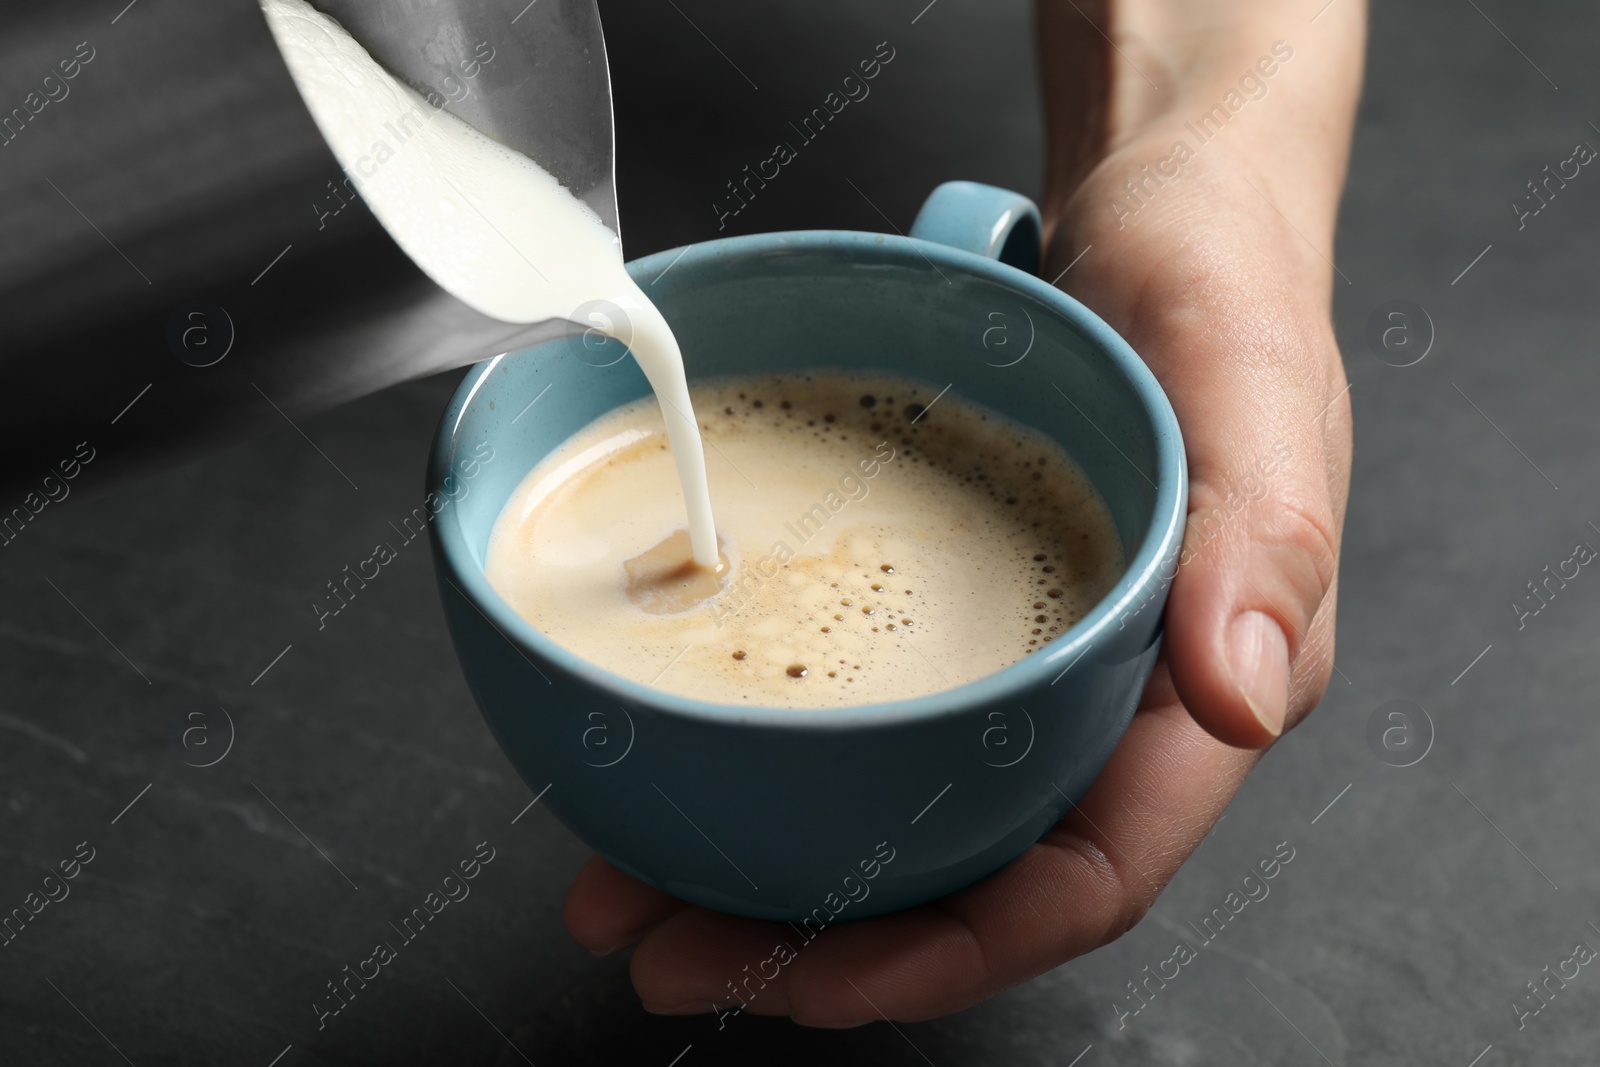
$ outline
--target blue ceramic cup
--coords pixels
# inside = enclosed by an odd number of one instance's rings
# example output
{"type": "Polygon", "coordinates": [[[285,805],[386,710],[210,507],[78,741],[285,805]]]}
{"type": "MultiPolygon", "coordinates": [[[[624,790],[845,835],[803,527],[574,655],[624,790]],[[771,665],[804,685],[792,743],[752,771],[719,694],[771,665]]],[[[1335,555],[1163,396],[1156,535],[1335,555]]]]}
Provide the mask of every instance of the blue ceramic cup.
{"type": "Polygon", "coordinates": [[[597,416],[650,392],[644,376],[616,342],[565,337],[489,361],[467,374],[443,417],[432,452],[427,489],[452,501],[434,520],[434,555],[445,613],[467,681],[495,736],[525,781],[560,820],[615,867],[682,899],[727,912],[817,926],[904,909],[948,894],[992,874],[1037,841],[1087,791],[1129,723],[1159,645],[1159,622],[1185,527],[1187,481],[1180,429],[1158,383],[1125,341],[1079,303],[1034,276],[1039,260],[1039,212],[1021,195],[971,183],[948,183],[932,194],[908,237],[841,231],[786,232],[716,240],[635,260],[628,270],[673,325],[692,378],[834,367],[895,372],[944,386],[1052,436],[1081,464],[1108,504],[1129,566],[1106,597],[1070,630],[1012,666],[955,689],[896,702],[839,709],[778,709],[719,703],[656,691],[571,654],[528,624],[488,585],[483,572],[489,533],[506,500],[530,468],[597,416]]]}

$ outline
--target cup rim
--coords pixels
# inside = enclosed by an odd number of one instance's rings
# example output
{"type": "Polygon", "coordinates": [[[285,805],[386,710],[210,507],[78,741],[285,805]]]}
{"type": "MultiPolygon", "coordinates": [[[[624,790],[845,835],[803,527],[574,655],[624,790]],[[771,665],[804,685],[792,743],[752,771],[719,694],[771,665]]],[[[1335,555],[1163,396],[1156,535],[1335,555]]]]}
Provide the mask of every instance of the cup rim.
{"type": "MultiPolygon", "coordinates": [[[[802,230],[726,237],[669,249],[633,260],[626,265],[636,282],[704,262],[736,255],[805,247],[854,255],[867,252],[960,271],[1009,287],[1050,307],[1086,335],[1133,387],[1153,431],[1156,459],[1156,492],[1148,527],[1119,579],[1088,613],[1035,654],[959,686],[903,700],[838,707],[788,707],[719,703],[660,690],[626,678],[564,648],[524,619],[488,582],[482,568],[475,565],[463,529],[453,514],[433,525],[436,566],[448,566],[447,579],[525,659],[531,651],[559,669],[608,694],[623,705],[706,722],[775,728],[837,729],[879,727],[951,716],[1011,699],[1050,679],[1057,681],[1109,632],[1117,619],[1172,575],[1157,574],[1181,546],[1187,503],[1187,468],[1180,428],[1168,398],[1148,367],[1119,334],[1076,299],[1031,274],[984,256],[918,238],[848,230],[802,230]]],[[[426,489],[440,491],[455,459],[456,431],[480,387],[508,353],[477,364],[461,381],[442,415],[430,452],[426,489]]]]}

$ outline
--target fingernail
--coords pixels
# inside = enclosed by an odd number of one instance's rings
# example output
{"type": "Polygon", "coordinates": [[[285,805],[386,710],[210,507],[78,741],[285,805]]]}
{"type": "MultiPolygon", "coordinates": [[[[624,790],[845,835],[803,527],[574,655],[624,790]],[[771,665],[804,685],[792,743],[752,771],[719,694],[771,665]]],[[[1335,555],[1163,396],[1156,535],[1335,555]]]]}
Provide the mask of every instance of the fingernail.
{"type": "Polygon", "coordinates": [[[631,937],[625,937],[599,949],[591,948],[589,950],[593,956],[602,958],[613,954],[630,945],[635,938],[631,937]]]}
{"type": "Polygon", "coordinates": [[[656,1016],[699,1016],[699,1014],[705,1014],[713,1008],[709,1001],[695,1005],[645,1005],[645,1011],[656,1016]]]}
{"type": "Polygon", "coordinates": [[[711,1013],[716,1010],[716,1006],[709,1001],[701,1001],[685,1004],[660,1006],[643,1003],[644,1010],[652,1014],[667,1016],[679,1016],[711,1013]]]}
{"type": "Polygon", "coordinates": [[[1283,631],[1271,617],[1259,611],[1247,611],[1236,617],[1230,626],[1230,655],[1234,677],[1251,711],[1266,730],[1275,738],[1282,733],[1287,709],[1288,647],[1283,631]]]}
{"type": "Polygon", "coordinates": [[[877,1020],[880,1016],[871,1016],[857,1019],[843,1020],[834,1019],[822,1020],[815,1020],[796,1016],[792,1020],[798,1025],[822,1029],[851,1029],[861,1027],[877,1020]]]}

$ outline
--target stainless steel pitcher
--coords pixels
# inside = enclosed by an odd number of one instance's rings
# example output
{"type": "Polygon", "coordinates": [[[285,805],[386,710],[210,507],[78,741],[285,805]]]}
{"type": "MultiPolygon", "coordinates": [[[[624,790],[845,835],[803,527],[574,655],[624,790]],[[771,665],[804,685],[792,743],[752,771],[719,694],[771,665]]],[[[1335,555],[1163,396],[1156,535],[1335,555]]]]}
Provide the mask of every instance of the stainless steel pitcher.
{"type": "MultiPolygon", "coordinates": [[[[0,494],[0,521],[87,444],[94,454],[89,485],[167,460],[191,458],[218,444],[413,377],[456,367],[587,326],[561,320],[515,325],[487,317],[441,289],[411,261],[364,206],[307,111],[255,0],[136,0],[126,5],[14,4],[0,42],[0,494]]],[[[438,105],[539,162],[617,230],[609,73],[594,0],[318,0],[380,61],[438,105]]]]}

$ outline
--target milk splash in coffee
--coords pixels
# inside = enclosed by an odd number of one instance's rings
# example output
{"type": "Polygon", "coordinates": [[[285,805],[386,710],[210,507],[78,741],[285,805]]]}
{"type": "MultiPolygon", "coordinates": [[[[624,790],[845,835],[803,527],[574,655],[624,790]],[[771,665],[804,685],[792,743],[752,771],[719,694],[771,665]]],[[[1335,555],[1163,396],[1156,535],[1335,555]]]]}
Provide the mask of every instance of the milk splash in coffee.
{"type": "Polygon", "coordinates": [[[664,318],[626,273],[618,237],[586,206],[533,161],[431,104],[380,66],[338,23],[303,0],[261,0],[263,11],[296,84],[325,139],[379,221],[416,264],[445,290],[486,315],[510,322],[535,322],[566,317],[600,299],[621,308],[629,324],[602,329],[627,344],[660,402],[687,513],[694,562],[715,569],[718,555],[703,454],[679,346],[664,318]]]}

